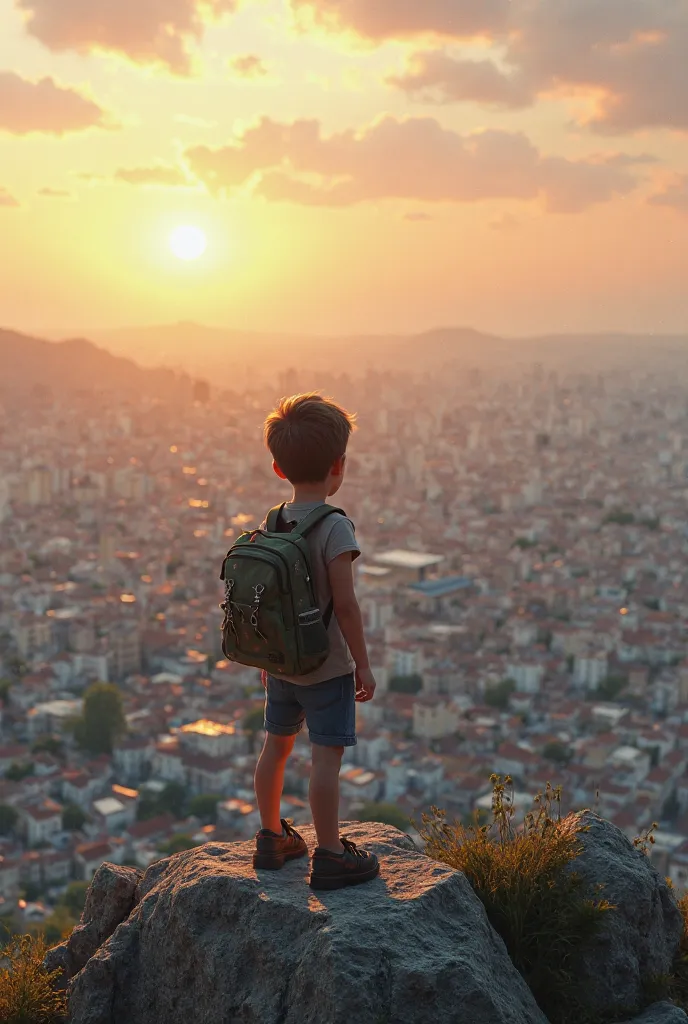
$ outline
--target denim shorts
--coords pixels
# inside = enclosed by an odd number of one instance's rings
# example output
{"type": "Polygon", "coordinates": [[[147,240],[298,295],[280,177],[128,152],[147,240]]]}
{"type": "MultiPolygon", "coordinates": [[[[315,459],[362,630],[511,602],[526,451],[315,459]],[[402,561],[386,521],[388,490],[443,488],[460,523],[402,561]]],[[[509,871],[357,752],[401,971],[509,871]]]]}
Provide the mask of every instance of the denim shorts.
{"type": "Polygon", "coordinates": [[[301,686],[269,676],[267,682],[265,708],[265,727],[267,732],[279,736],[295,736],[306,722],[311,743],[326,746],[341,747],[353,746],[357,743],[355,730],[356,720],[354,674],[349,674],[308,686],[301,686]]]}

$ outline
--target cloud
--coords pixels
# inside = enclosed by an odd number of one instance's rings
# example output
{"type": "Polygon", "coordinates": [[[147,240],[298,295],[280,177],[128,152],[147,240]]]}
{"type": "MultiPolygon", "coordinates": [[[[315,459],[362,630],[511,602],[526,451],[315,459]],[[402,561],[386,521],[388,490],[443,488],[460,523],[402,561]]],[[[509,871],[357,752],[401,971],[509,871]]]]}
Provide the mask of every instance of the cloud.
{"type": "Polygon", "coordinates": [[[52,187],[44,187],[39,190],[38,194],[44,197],[51,198],[71,198],[71,193],[67,190],[51,188],[52,187]]]}
{"type": "Polygon", "coordinates": [[[646,128],[671,127],[688,131],[688,0],[552,0],[515,0],[481,3],[477,0],[374,0],[290,0],[295,10],[310,10],[315,21],[339,30],[348,29],[376,44],[387,38],[422,38],[431,32],[444,38],[442,43],[459,42],[478,31],[489,37],[508,72],[492,60],[470,60],[450,54],[445,48],[418,50],[406,71],[391,78],[390,83],[418,99],[445,102],[469,101],[514,108],[526,105],[542,95],[554,94],[565,97],[588,96],[594,108],[586,124],[598,133],[621,134],[646,128]]]}
{"type": "Polygon", "coordinates": [[[59,135],[92,127],[107,127],[107,120],[104,112],[96,103],[72,89],[60,86],[49,76],[37,82],[27,80],[11,71],[0,72],[0,129],[18,135],[41,132],[59,135]]]}
{"type": "Polygon", "coordinates": [[[388,77],[388,83],[404,91],[411,97],[421,100],[443,103],[470,101],[503,108],[517,108],[529,106],[533,101],[535,95],[522,75],[517,73],[505,74],[490,60],[473,61],[453,58],[445,50],[418,52],[412,56],[405,74],[388,77]]]}
{"type": "Polygon", "coordinates": [[[238,55],[227,62],[235,77],[245,79],[256,79],[264,77],[268,74],[268,68],[264,61],[257,55],[254,54],[238,55]]]}
{"type": "Polygon", "coordinates": [[[28,32],[53,51],[71,50],[80,53],[107,51],[122,55],[141,65],[161,64],[176,73],[187,74],[190,68],[189,46],[201,38],[206,22],[236,9],[238,0],[14,0],[18,8],[26,13],[28,32]]]}
{"type": "Polygon", "coordinates": [[[405,214],[404,215],[403,219],[410,222],[415,223],[427,222],[433,220],[433,217],[428,213],[421,211],[410,211],[405,214]]]}
{"type": "Polygon", "coordinates": [[[8,190],[3,187],[0,187],[0,208],[15,208],[19,207],[18,201],[10,194],[8,190]]]}
{"type": "Polygon", "coordinates": [[[562,158],[542,156],[525,135],[494,130],[464,135],[445,129],[433,118],[396,119],[388,115],[358,133],[350,130],[325,137],[317,120],[302,120],[284,124],[264,118],[230,145],[218,148],[199,146],[185,151],[190,170],[212,191],[233,190],[252,182],[257,193],[270,201],[317,206],[344,207],[364,202],[397,199],[433,202],[468,202],[491,198],[532,200],[542,196],[551,211],[574,212],[632,191],[638,181],[632,167],[616,167],[606,158],[600,161],[570,161],[562,158]]]}
{"type": "Polygon", "coordinates": [[[677,177],[664,188],[662,192],[652,195],[648,200],[649,203],[656,206],[661,206],[675,209],[688,214],[688,174],[678,175],[677,177]]]}
{"type": "Polygon", "coordinates": [[[509,61],[520,68],[540,92],[563,86],[594,91],[598,98],[596,110],[589,123],[594,130],[607,133],[620,133],[642,128],[665,126],[688,128],[688,7],[686,0],[605,0],[555,0],[534,4],[521,0],[515,9],[521,12],[516,25],[519,31],[510,39],[507,51],[509,61]]]}
{"type": "Polygon", "coordinates": [[[116,171],[114,177],[116,181],[134,185],[172,187],[189,187],[194,185],[181,168],[171,165],[158,164],[150,167],[121,168],[116,171]]]}
{"type": "Polygon", "coordinates": [[[292,8],[301,19],[334,30],[350,30],[362,37],[376,41],[392,38],[407,38],[422,34],[433,34],[457,38],[468,38],[504,30],[508,22],[511,0],[291,0],[292,8]]]}

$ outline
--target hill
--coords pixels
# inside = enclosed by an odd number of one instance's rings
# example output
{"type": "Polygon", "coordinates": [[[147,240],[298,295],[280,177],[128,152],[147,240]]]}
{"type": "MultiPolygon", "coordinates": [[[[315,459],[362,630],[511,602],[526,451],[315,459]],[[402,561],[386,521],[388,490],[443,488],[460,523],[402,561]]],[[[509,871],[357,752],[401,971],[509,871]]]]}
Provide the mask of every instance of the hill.
{"type": "Polygon", "coordinates": [[[352,375],[367,369],[430,369],[443,366],[489,368],[529,361],[594,372],[626,365],[631,355],[636,366],[650,365],[656,357],[684,360],[688,344],[688,335],[592,334],[575,333],[513,338],[506,338],[464,327],[447,326],[415,334],[353,335],[316,336],[301,334],[263,333],[210,327],[184,321],[179,324],[89,332],[97,342],[116,354],[135,358],[149,366],[165,366],[214,378],[221,387],[244,382],[247,377],[271,377],[293,367],[323,370],[341,369],[352,375]],[[345,361],[337,354],[347,352],[345,361]]]}
{"type": "Polygon", "coordinates": [[[49,388],[54,392],[87,391],[147,394],[152,397],[167,398],[178,397],[191,390],[191,380],[169,369],[153,369],[143,368],[131,359],[115,355],[85,339],[75,339],[58,342],[51,342],[0,327],[0,395],[8,396],[24,393],[39,386],[49,388]]]}

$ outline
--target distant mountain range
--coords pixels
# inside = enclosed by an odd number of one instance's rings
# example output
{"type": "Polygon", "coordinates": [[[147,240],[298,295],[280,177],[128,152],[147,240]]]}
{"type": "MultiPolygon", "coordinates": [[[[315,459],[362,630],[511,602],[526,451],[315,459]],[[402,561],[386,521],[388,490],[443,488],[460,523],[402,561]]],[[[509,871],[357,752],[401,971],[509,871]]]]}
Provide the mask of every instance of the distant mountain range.
{"type": "Polygon", "coordinates": [[[170,398],[191,392],[192,383],[189,378],[168,368],[143,368],[131,359],[113,354],[85,339],[77,339],[58,342],[48,341],[13,331],[0,328],[0,395],[16,394],[40,386],[57,391],[90,391],[147,394],[153,397],[170,398]]]}
{"type": "Polygon", "coordinates": [[[535,337],[505,338],[464,327],[439,328],[416,334],[313,336],[298,334],[261,333],[209,327],[193,323],[183,322],[171,325],[89,332],[92,337],[111,351],[133,357],[147,365],[169,366],[206,377],[214,377],[225,386],[233,376],[267,367],[273,370],[309,366],[316,370],[337,367],[339,352],[347,354],[339,359],[342,369],[350,373],[367,367],[408,369],[458,363],[484,366],[542,359],[549,363],[569,363],[584,370],[586,358],[598,364],[616,364],[632,355],[636,360],[661,354],[683,356],[688,348],[688,335],[580,334],[553,334],[535,337]]]}
{"type": "Polygon", "coordinates": [[[654,366],[660,360],[685,366],[688,335],[576,334],[507,339],[468,328],[443,327],[416,335],[357,335],[330,337],[245,332],[182,322],[174,325],[90,332],[94,340],[47,341],[0,328],[0,393],[41,384],[55,388],[146,393],[158,397],[178,397],[191,393],[194,377],[206,380],[215,388],[232,390],[254,384],[277,383],[280,373],[288,369],[307,370],[308,386],[318,387],[322,371],[347,373],[352,378],[369,367],[378,370],[423,370],[509,367],[519,363],[541,362],[546,366],[591,373],[622,367],[654,366]]]}

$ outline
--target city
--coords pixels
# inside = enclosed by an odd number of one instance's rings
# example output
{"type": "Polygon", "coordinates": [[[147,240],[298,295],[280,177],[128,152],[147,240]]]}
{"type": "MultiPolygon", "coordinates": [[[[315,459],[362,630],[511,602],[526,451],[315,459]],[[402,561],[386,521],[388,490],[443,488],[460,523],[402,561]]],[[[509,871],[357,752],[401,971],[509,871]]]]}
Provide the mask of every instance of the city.
{"type": "MultiPolygon", "coordinates": [[[[432,373],[362,370],[358,378],[321,373],[320,386],[359,415],[340,503],[355,522],[363,556],[357,563],[357,585],[378,685],[375,701],[359,708],[358,745],[347,752],[341,779],[343,821],[371,816],[401,824],[414,837],[423,812],[437,805],[454,819],[489,818],[493,773],[513,777],[517,811],[522,817],[549,781],[562,786],[564,810],[593,807],[633,838],[656,825],[651,858],[680,890],[688,877],[688,662],[686,644],[687,573],[688,405],[679,359],[650,357],[609,366],[518,362],[498,370],[454,362],[432,373]]],[[[203,843],[248,838],[260,827],[251,780],[262,736],[262,690],[257,672],[225,661],[220,644],[220,562],[237,533],[258,527],[268,508],[290,496],[274,476],[262,440],[262,420],[276,397],[314,386],[308,373],[282,372],[269,393],[264,383],[234,393],[197,385],[185,401],[84,390],[70,394],[37,387],[19,403],[6,391],[0,411],[0,894],[2,915],[20,929],[49,926],[69,884],[89,881],[103,861],[145,867],[172,852],[203,843]]],[[[309,744],[301,735],[289,767],[282,812],[298,825],[308,821],[309,744]]]]}

